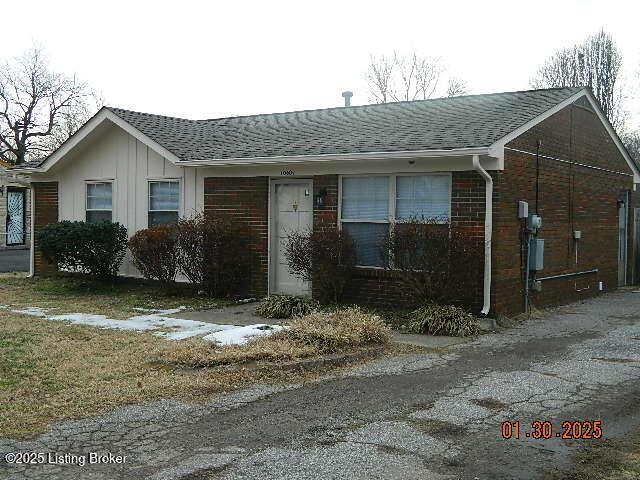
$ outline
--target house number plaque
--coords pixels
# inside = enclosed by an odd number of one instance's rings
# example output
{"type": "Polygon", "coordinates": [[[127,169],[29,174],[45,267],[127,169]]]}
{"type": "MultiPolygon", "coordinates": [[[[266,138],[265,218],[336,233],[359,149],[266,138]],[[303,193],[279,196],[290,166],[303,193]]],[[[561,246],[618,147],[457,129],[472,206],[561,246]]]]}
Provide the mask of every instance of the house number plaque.
{"type": "Polygon", "coordinates": [[[295,174],[294,170],[282,170],[281,172],[281,176],[294,176],[295,174]]]}

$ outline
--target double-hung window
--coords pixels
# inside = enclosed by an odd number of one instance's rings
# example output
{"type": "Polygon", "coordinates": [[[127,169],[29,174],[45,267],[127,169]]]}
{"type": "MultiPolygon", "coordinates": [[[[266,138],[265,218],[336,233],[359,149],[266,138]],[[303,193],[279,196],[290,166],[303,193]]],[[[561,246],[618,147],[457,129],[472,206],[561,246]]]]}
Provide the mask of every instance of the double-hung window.
{"type": "Polygon", "coordinates": [[[149,227],[177,222],[179,214],[179,182],[177,181],[149,181],[149,194],[148,225],[149,227]]]}
{"type": "Polygon", "coordinates": [[[342,227],[351,237],[356,245],[356,264],[363,266],[383,266],[384,260],[383,240],[388,233],[390,220],[389,177],[385,176],[364,176],[360,177],[343,177],[342,182],[341,217],[342,227]]]}
{"type": "Polygon", "coordinates": [[[88,182],[86,185],[86,222],[113,221],[113,190],[112,182],[88,182]]]}
{"type": "Polygon", "coordinates": [[[411,219],[440,221],[444,223],[448,222],[450,214],[450,204],[451,176],[447,174],[399,175],[346,176],[341,178],[341,227],[349,234],[356,244],[356,263],[360,266],[368,266],[385,267],[384,240],[395,222],[411,219]]]}

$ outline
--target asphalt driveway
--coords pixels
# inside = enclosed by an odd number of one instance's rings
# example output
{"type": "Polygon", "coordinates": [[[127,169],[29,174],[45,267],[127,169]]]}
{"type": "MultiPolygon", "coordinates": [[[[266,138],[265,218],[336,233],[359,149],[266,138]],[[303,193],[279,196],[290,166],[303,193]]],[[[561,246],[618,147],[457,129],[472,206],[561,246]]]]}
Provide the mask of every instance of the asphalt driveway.
{"type": "Polygon", "coordinates": [[[8,250],[0,250],[0,272],[20,272],[29,270],[29,258],[30,254],[28,249],[10,249],[8,250]]]}
{"type": "Polygon", "coordinates": [[[543,469],[566,466],[576,446],[598,440],[560,440],[561,420],[601,420],[605,438],[620,435],[640,424],[640,294],[628,289],[564,308],[543,320],[533,320],[502,334],[485,335],[470,343],[453,346],[439,353],[385,359],[305,385],[263,386],[218,398],[205,405],[187,405],[165,401],[143,406],[128,407],[100,417],[55,425],[50,432],[30,442],[0,440],[0,459],[8,452],[24,451],[82,455],[97,454],[126,455],[125,462],[79,466],[55,464],[18,466],[0,462],[0,470],[10,478],[173,479],[366,479],[540,479],[543,469]],[[551,421],[555,434],[548,440],[525,438],[533,420],[551,421]],[[520,420],[523,434],[519,440],[501,438],[501,422],[520,420]]]}

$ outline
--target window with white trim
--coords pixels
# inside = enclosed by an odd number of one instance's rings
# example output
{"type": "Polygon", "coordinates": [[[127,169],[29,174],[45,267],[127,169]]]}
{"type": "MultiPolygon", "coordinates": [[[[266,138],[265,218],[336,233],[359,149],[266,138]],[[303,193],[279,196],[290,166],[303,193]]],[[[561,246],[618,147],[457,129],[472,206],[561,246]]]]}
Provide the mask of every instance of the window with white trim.
{"type": "Polygon", "coordinates": [[[451,198],[451,174],[397,175],[349,176],[341,177],[341,226],[353,239],[356,244],[356,263],[360,266],[384,267],[384,239],[395,222],[415,218],[422,220],[436,220],[444,223],[449,221],[451,198]]]}
{"type": "Polygon", "coordinates": [[[177,181],[149,181],[148,224],[149,227],[166,224],[176,223],[179,215],[179,182],[177,181]]]}
{"type": "Polygon", "coordinates": [[[112,182],[86,182],[86,222],[113,221],[113,187],[112,182]]]}

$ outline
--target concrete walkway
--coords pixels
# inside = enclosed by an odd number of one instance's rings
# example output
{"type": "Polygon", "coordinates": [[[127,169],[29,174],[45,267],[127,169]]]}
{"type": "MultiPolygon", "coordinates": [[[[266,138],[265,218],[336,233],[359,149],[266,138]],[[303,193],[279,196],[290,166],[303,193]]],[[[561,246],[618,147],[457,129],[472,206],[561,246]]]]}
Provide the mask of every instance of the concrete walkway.
{"type": "Polygon", "coordinates": [[[204,322],[225,325],[236,325],[271,324],[280,323],[280,320],[262,318],[255,314],[255,310],[259,303],[257,301],[215,309],[181,312],[176,314],[172,314],[172,317],[204,322]]]}
{"type": "Polygon", "coordinates": [[[640,294],[625,290],[561,309],[543,320],[532,320],[502,334],[487,334],[473,341],[448,348],[444,352],[381,359],[307,385],[261,386],[214,399],[204,405],[188,405],[166,401],[120,409],[108,415],[56,424],[49,432],[31,441],[0,440],[0,458],[7,452],[23,451],[86,454],[95,452],[127,455],[125,464],[74,466],[49,465],[9,466],[0,462],[0,475],[12,479],[229,479],[478,479],[482,480],[541,479],[544,469],[567,466],[576,447],[595,440],[562,440],[556,436],[563,420],[601,420],[605,438],[612,438],[640,425],[640,294]],[[554,435],[546,441],[525,437],[535,420],[552,422],[554,435]],[[518,440],[501,438],[502,421],[521,421],[522,435],[518,440]]]}

